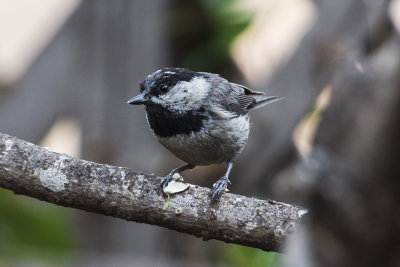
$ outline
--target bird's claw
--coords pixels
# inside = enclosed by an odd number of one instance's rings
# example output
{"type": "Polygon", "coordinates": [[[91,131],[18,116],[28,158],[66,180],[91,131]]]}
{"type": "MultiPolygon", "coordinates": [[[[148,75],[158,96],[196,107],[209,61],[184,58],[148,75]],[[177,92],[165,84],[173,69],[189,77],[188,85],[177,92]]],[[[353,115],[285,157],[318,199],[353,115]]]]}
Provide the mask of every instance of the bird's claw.
{"type": "Polygon", "coordinates": [[[173,181],[173,174],[170,174],[165,177],[163,179],[161,183],[162,188],[164,189],[168,184],[172,179],[173,181]]]}
{"type": "Polygon", "coordinates": [[[183,178],[179,173],[175,172],[171,172],[171,173],[162,179],[161,185],[163,189],[168,186],[169,182],[171,182],[173,180],[181,182],[183,182],[183,178]]]}
{"type": "Polygon", "coordinates": [[[228,178],[228,177],[225,176],[221,178],[215,183],[214,183],[213,187],[212,196],[212,200],[215,200],[220,197],[223,192],[227,190],[227,186],[230,181],[228,178]]]}

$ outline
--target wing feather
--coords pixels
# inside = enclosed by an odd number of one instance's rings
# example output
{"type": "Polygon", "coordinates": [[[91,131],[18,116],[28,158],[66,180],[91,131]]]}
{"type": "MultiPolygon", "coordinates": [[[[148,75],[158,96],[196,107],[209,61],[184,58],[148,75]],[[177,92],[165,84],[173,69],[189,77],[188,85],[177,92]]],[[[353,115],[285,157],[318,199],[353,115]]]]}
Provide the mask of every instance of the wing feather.
{"type": "Polygon", "coordinates": [[[254,91],[242,85],[234,83],[230,83],[233,91],[236,92],[236,100],[238,104],[232,111],[238,114],[243,114],[248,112],[248,111],[276,101],[282,99],[275,96],[267,96],[262,92],[254,91]]]}
{"type": "Polygon", "coordinates": [[[234,83],[230,83],[222,77],[218,77],[214,76],[214,83],[213,85],[214,89],[212,93],[214,99],[223,99],[223,101],[219,101],[218,110],[214,113],[220,118],[221,108],[224,110],[224,117],[229,113],[233,116],[237,116],[246,114],[250,110],[273,102],[281,98],[271,96],[269,97],[265,96],[263,92],[254,91],[245,86],[238,84],[234,83]],[[226,86],[227,82],[231,87],[226,86]]]}
{"type": "Polygon", "coordinates": [[[245,92],[246,95],[264,95],[265,93],[257,91],[252,90],[247,87],[243,85],[238,84],[230,82],[231,86],[242,88],[245,92]]]}

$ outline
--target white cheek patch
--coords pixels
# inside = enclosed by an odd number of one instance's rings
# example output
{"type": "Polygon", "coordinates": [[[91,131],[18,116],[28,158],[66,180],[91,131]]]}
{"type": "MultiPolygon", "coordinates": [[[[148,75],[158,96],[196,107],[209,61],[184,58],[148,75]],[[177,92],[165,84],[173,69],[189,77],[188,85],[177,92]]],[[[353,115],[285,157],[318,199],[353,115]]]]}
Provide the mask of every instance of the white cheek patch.
{"type": "Polygon", "coordinates": [[[183,111],[200,108],[203,105],[202,100],[207,97],[210,91],[210,85],[205,78],[201,77],[197,77],[188,82],[182,81],[176,84],[167,94],[159,96],[156,103],[162,104],[162,102],[169,106],[169,107],[178,111],[183,111]]]}
{"type": "Polygon", "coordinates": [[[154,104],[159,104],[165,107],[165,105],[164,100],[159,99],[158,97],[152,96],[151,98],[151,102],[156,103],[154,104]]]}

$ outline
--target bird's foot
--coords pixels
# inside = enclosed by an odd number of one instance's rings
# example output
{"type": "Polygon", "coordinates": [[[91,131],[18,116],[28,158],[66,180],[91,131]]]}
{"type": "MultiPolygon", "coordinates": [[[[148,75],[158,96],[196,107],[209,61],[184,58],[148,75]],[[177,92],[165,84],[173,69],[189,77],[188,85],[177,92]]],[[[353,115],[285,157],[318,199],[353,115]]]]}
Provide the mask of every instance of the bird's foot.
{"type": "Polygon", "coordinates": [[[227,176],[223,176],[223,177],[219,179],[216,183],[214,183],[213,187],[212,196],[212,200],[215,200],[219,198],[223,192],[228,191],[227,187],[229,182],[230,185],[230,181],[228,177],[227,176]]]}
{"type": "Polygon", "coordinates": [[[165,177],[164,177],[161,183],[161,185],[163,189],[168,186],[169,182],[171,182],[173,180],[180,181],[178,182],[183,182],[183,178],[179,173],[175,172],[172,172],[165,177]]]}

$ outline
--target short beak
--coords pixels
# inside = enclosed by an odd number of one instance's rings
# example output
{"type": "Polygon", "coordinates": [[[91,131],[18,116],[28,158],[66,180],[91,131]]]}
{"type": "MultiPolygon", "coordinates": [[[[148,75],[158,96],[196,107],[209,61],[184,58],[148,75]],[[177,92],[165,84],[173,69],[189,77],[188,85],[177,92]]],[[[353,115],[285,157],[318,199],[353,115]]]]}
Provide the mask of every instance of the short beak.
{"type": "Polygon", "coordinates": [[[138,95],[132,98],[127,102],[128,104],[137,105],[148,103],[150,99],[147,94],[143,93],[143,94],[138,95]]]}

